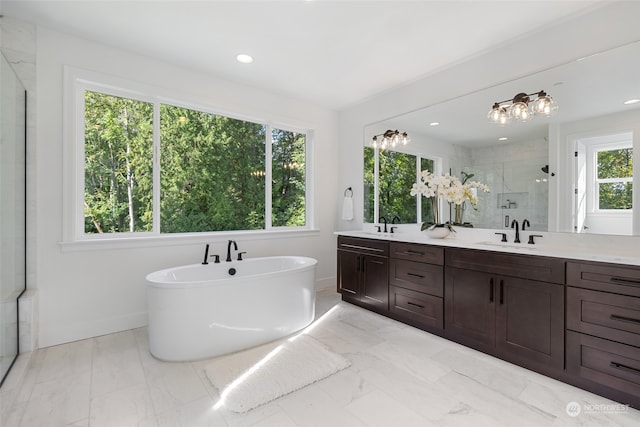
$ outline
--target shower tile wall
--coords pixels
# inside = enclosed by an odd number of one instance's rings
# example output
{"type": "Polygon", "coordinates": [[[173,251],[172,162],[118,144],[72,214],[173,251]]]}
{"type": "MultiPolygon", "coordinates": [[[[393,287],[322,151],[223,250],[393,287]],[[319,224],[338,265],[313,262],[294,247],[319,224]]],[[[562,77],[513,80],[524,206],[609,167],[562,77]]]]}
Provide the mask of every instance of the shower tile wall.
{"type": "Polygon", "coordinates": [[[467,207],[463,221],[472,223],[475,227],[499,229],[510,227],[505,221],[505,216],[509,216],[509,224],[514,218],[521,222],[526,218],[530,221],[532,230],[547,230],[548,202],[548,181],[543,181],[549,177],[541,170],[548,162],[548,144],[544,139],[520,143],[508,143],[487,147],[467,149],[469,154],[465,156],[459,156],[451,163],[455,172],[459,177],[461,170],[475,175],[472,179],[489,185],[491,193],[479,193],[480,202],[477,210],[467,207]]]}

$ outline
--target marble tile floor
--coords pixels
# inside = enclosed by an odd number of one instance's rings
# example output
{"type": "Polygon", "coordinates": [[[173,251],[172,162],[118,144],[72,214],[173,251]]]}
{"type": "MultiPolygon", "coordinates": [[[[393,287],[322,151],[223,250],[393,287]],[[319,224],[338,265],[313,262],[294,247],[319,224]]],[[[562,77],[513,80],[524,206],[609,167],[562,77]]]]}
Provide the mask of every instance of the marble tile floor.
{"type": "Polygon", "coordinates": [[[0,392],[1,427],[107,426],[112,427],[135,426],[151,427],[178,426],[194,427],[205,426],[396,426],[400,427],[417,426],[640,426],[640,411],[617,405],[607,399],[556,381],[340,301],[339,296],[329,289],[318,293],[316,321],[309,334],[352,362],[352,366],[328,378],[243,414],[237,414],[223,408],[214,409],[219,394],[203,373],[207,360],[187,363],[167,363],[156,360],[149,354],[146,327],[42,349],[20,356],[0,392]],[[567,414],[567,405],[574,401],[581,412],[576,417],[567,414]]]}

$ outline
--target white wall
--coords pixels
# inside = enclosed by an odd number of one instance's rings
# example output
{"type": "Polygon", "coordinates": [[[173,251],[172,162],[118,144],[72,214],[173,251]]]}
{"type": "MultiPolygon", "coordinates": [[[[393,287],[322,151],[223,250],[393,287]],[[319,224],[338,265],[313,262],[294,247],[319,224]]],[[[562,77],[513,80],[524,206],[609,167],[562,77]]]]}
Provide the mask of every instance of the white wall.
{"type": "MultiPolygon", "coordinates": [[[[362,227],[362,157],[363,129],[367,126],[392,117],[442,102],[497,84],[568,62],[590,54],[622,45],[632,41],[640,40],[640,29],[635,18],[640,15],[640,2],[615,2],[543,30],[542,32],[506,42],[502,47],[489,52],[483,52],[468,61],[431,75],[412,83],[341,111],[339,119],[340,144],[339,169],[339,188],[353,187],[354,193],[355,219],[349,222],[338,219],[339,230],[358,229],[362,227]]],[[[429,55],[428,44],[440,41],[425,41],[424,55],[429,55]]],[[[557,198],[557,191],[550,187],[550,197],[557,198]]],[[[557,170],[555,163],[550,165],[550,170],[557,170]]]]}
{"type": "Polygon", "coordinates": [[[154,270],[182,264],[200,262],[205,243],[213,243],[212,253],[222,253],[226,248],[226,239],[234,238],[248,257],[282,254],[296,254],[314,257],[319,261],[317,275],[321,286],[335,286],[335,230],[337,174],[336,168],[337,114],[329,110],[222,80],[138,55],[132,54],[39,27],[36,32],[37,131],[35,180],[37,212],[34,225],[38,231],[36,247],[36,285],[39,295],[39,346],[43,347],[146,325],[146,300],[145,275],[154,270]],[[71,250],[62,244],[63,198],[63,65],[95,71],[172,90],[186,100],[253,117],[309,127],[315,131],[314,159],[315,165],[315,215],[318,231],[297,237],[290,235],[261,240],[241,235],[198,239],[180,243],[171,239],[146,247],[92,245],[71,250]]]}

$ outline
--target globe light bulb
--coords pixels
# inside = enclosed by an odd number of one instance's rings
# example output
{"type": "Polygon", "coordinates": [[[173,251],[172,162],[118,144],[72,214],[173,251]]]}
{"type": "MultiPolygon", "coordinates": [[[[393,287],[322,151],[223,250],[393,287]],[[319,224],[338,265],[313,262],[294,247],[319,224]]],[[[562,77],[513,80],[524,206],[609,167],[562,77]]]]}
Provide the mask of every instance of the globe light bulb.
{"type": "Polygon", "coordinates": [[[505,107],[501,107],[498,103],[495,103],[487,115],[488,120],[493,123],[502,126],[506,125],[509,121],[509,117],[507,111],[505,107]]]}
{"type": "Polygon", "coordinates": [[[522,102],[515,102],[511,107],[509,111],[512,118],[520,122],[525,122],[530,119],[532,114],[529,110],[527,103],[520,101],[522,102]]]}
{"type": "Polygon", "coordinates": [[[558,108],[557,104],[553,98],[549,96],[543,91],[538,93],[538,98],[533,102],[532,107],[534,114],[539,115],[545,116],[549,116],[555,113],[558,108]]]}

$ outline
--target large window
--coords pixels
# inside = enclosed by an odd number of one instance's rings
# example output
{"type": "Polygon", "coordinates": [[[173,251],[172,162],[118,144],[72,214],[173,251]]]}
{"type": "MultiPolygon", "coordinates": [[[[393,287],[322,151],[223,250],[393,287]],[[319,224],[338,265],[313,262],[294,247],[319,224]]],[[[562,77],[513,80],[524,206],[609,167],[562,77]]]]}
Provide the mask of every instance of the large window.
{"type": "Polygon", "coordinates": [[[144,96],[123,96],[121,91],[112,91],[84,83],[78,86],[82,92],[82,108],[78,109],[83,127],[81,172],[83,179],[81,207],[83,214],[83,235],[138,233],[158,234],[270,229],[278,227],[302,228],[308,226],[307,173],[308,132],[215,114],[204,109],[190,108],[144,96]]]}
{"type": "Polygon", "coordinates": [[[433,159],[395,151],[379,150],[369,147],[364,147],[364,197],[365,201],[364,212],[364,222],[377,223],[380,216],[384,216],[389,222],[395,217],[400,218],[400,223],[415,223],[423,221],[423,218],[431,218],[431,203],[425,203],[418,197],[409,195],[412,186],[418,179],[420,171],[425,170],[434,171],[435,163],[433,159]]]}

